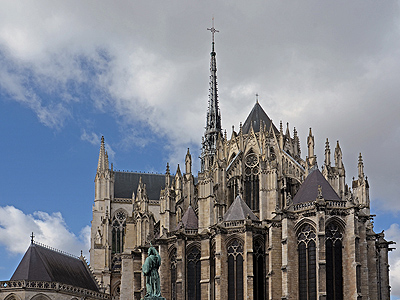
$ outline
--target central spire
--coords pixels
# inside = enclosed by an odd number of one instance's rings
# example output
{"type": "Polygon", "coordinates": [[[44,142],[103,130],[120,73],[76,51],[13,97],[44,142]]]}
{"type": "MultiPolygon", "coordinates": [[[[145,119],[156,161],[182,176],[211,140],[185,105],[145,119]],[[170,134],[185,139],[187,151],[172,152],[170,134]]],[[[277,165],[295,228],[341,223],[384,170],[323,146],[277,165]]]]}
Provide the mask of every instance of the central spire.
{"type": "Polygon", "coordinates": [[[202,170],[209,169],[207,165],[212,166],[212,157],[206,164],[205,160],[205,156],[211,156],[215,153],[216,147],[216,143],[218,136],[221,132],[221,119],[219,107],[218,103],[217,74],[216,58],[215,45],[215,33],[220,32],[214,28],[214,17],[212,20],[212,27],[206,29],[211,31],[212,37],[212,46],[210,66],[210,82],[208,108],[207,112],[206,129],[203,142],[202,149],[203,147],[202,156],[202,170]]]}

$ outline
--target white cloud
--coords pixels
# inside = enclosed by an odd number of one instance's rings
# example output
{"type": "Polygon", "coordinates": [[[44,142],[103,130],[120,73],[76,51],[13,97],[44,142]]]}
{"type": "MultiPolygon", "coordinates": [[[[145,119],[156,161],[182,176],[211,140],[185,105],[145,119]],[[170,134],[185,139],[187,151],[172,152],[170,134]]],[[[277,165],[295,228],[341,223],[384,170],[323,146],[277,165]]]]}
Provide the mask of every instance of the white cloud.
{"type": "Polygon", "coordinates": [[[316,140],[316,150],[321,164],[325,138],[329,136],[332,146],[338,138],[342,146],[349,181],[356,174],[357,156],[361,151],[365,159],[366,172],[370,179],[372,199],[379,199],[383,209],[393,208],[400,211],[396,198],[400,191],[395,179],[399,165],[396,155],[400,150],[398,110],[400,89],[397,83],[400,75],[399,44],[399,4],[395,1],[380,3],[357,1],[316,2],[310,0],[287,3],[276,1],[266,3],[233,1],[216,3],[208,1],[198,3],[153,1],[149,2],[129,1],[108,2],[88,1],[72,1],[64,2],[38,1],[32,2],[2,1],[0,5],[0,58],[5,67],[0,70],[0,88],[13,98],[33,110],[44,125],[54,128],[62,128],[68,121],[77,118],[74,106],[81,105],[111,115],[124,130],[121,139],[137,146],[147,146],[153,137],[166,137],[171,162],[183,161],[176,156],[190,145],[199,145],[204,128],[208,87],[210,38],[205,29],[210,26],[210,16],[214,14],[217,28],[216,45],[222,123],[229,135],[232,126],[244,121],[255,101],[255,93],[260,93],[260,102],[275,124],[290,122],[291,129],[296,125],[303,147],[309,127],[313,127],[316,140]],[[128,128],[137,128],[139,123],[142,132],[128,128]]]}
{"type": "Polygon", "coordinates": [[[27,215],[22,211],[12,206],[0,207],[0,243],[11,253],[16,253],[21,254],[26,251],[30,243],[29,236],[34,233],[36,241],[54,248],[79,256],[81,249],[86,257],[88,257],[88,251],[90,247],[90,227],[88,226],[82,229],[79,236],[76,235],[69,230],[60,212],[49,214],[45,212],[38,211],[27,215]]]}

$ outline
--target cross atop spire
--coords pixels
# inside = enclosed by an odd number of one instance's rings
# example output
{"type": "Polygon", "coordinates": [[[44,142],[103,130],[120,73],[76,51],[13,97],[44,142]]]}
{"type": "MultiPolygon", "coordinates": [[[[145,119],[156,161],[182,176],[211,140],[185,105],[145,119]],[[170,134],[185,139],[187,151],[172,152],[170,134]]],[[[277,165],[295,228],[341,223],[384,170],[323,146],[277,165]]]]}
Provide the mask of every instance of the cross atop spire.
{"type": "Polygon", "coordinates": [[[35,238],[33,231],[30,237],[31,237],[31,244],[35,243],[34,242],[34,236],[35,238]]]}
{"type": "Polygon", "coordinates": [[[216,55],[215,54],[214,47],[215,41],[214,36],[215,38],[215,33],[218,32],[220,32],[214,28],[214,16],[212,19],[212,26],[211,28],[207,28],[207,30],[210,30],[212,34],[212,54],[216,55]]]}

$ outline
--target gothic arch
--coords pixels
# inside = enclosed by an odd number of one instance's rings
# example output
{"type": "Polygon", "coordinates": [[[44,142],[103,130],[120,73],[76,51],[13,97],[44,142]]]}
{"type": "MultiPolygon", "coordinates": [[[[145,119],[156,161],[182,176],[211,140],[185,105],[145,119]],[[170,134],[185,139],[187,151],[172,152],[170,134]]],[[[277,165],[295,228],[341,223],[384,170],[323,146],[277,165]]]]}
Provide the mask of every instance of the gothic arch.
{"type": "Polygon", "coordinates": [[[119,208],[113,212],[112,217],[116,217],[116,215],[120,212],[124,213],[127,218],[129,215],[127,211],[123,208],[119,208]]]}
{"type": "Polygon", "coordinates": [[[13,293],[10,294],[3,299],[5,300],[21,300],[21,298],[15,294],[13,293]]]}
{"type": "Polygon", "coordinates": [[[308,222],[304,222],[296,231],[297,240],[298,262],[298,273],[299,295],[298,300],[317,300],[317,267],[316,269],[317,261],[317,237],[315,227],[308,222]]]}
{"type": "Polygon", "coordinates": [[[111,300],[119,300],[120,298],[120,288],[121,282],[119,281],[117,281],[113,286],[111,290],[111,300]]]}
{"type": "MultiPolygon", "coordinates": [[[[343,300],[343,237],[344,231],[342,225],[337,221],[341,219],[339,218],[333,219],[326,223],[325,232],[325,241],[326,263],[326,288],[327,300],[343,300]]],[[[357,265],[356,271],[357,289],[359,293],[359,284],[361,273],[360,269],[357,265]]]]}
{"type": "Polygon", "coordinates": [[[187,295],[188,299],[201,300],[201,288],[200,284],[201,276],[201,250],[200,243],[194,242],[187,246],[186,251],[186,269],[187,295]]]}
{"type": "Polygon", "coordinates": [[[31,300],[51,300],[51,298],[50,298],[44,294],[40,293],[41,294],[38,294],[32,297],[31,300]]]}
{"type": "Polygon", "coordinates": [[[168,252],[168,256],[170,265],[170,299],[172,300],[176,300],[177,298],[177,289],[176,285],[177,277],[177,251],[176,247],[172,246],[169,250],[168,252]]]}
{"type": "Polygon", "coordinates": [[[294,225],[294,230],[298,236],[300,228],[305,224],[308,224],[316,230],[316,224],[313,220],[306,218],[304,218],[300,220],[294,225]]]}
{"type": "Polygon", "coordinates": [[[244,239],[240,236],[236,234],[233,234],[231,235],[227,237],[226,236],[225,242],[225,244],[226,250],[234,240],[238,240],[242,245],[246,244],[244,243],[244,239]]]}
{"type": "Polygon", "coordinates": [[[228,269],[228,281],[228,299],[233,300],[244,300],[244,244],[242,240],[237,238],[233,238],[227,243],[228,269]]]}
{"type": "Polygon", "coordinates": [[[342,233],[346,232],[345,231],[346,225],[345,221],[341,218],[337,216],[332,216],[328,218],[325,223],[326,228],[331,223],[336,223],[339,227],[342,233]]]}

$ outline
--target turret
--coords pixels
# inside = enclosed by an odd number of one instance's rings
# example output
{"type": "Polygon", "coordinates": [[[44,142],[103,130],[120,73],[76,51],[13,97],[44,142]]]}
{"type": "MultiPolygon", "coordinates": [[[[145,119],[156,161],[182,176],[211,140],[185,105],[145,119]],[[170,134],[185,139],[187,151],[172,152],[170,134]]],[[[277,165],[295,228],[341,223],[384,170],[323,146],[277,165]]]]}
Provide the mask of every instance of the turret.
{"type": "Polygon", "coordinates": [[[356,179],[353,178],[352,186],[353,190],[353,195],[355,199],[355,202],[364,207],[368,209],[369,209],[370,204],[369,193],[369,184],[367,178],[364,174],[364,168],[363,161],[361,153],[359,154],[358,163],[358,178],[356,179]]]}
{"type": "Polygon", "coordinates": [[[188,147],[187,153],[185,159],[185,174],[191,174],[192,172],[191,167],[192,169],[192,160],[191,155],[189,151],[189,149],[188,147]]]}
{"type": "Polygon", "coordinates": [[[308,151],[308,155],[306,159],[307,166],[306,167],[306,174],[308,175],[309,172],[317,168],[317,164],[316,157],[314,153],[315,142],[314,141],[314,137],[312,134],[312,130],[310,127],[309,132],[309,134],[307,140],[308,151]]]}
{"type": "Polygon", "coordinates": [[[330,167],[331,164],[330,155],[331,152],[330,151],[329,141],[327,137],[325,145],[325,166],[330,167]]]}

